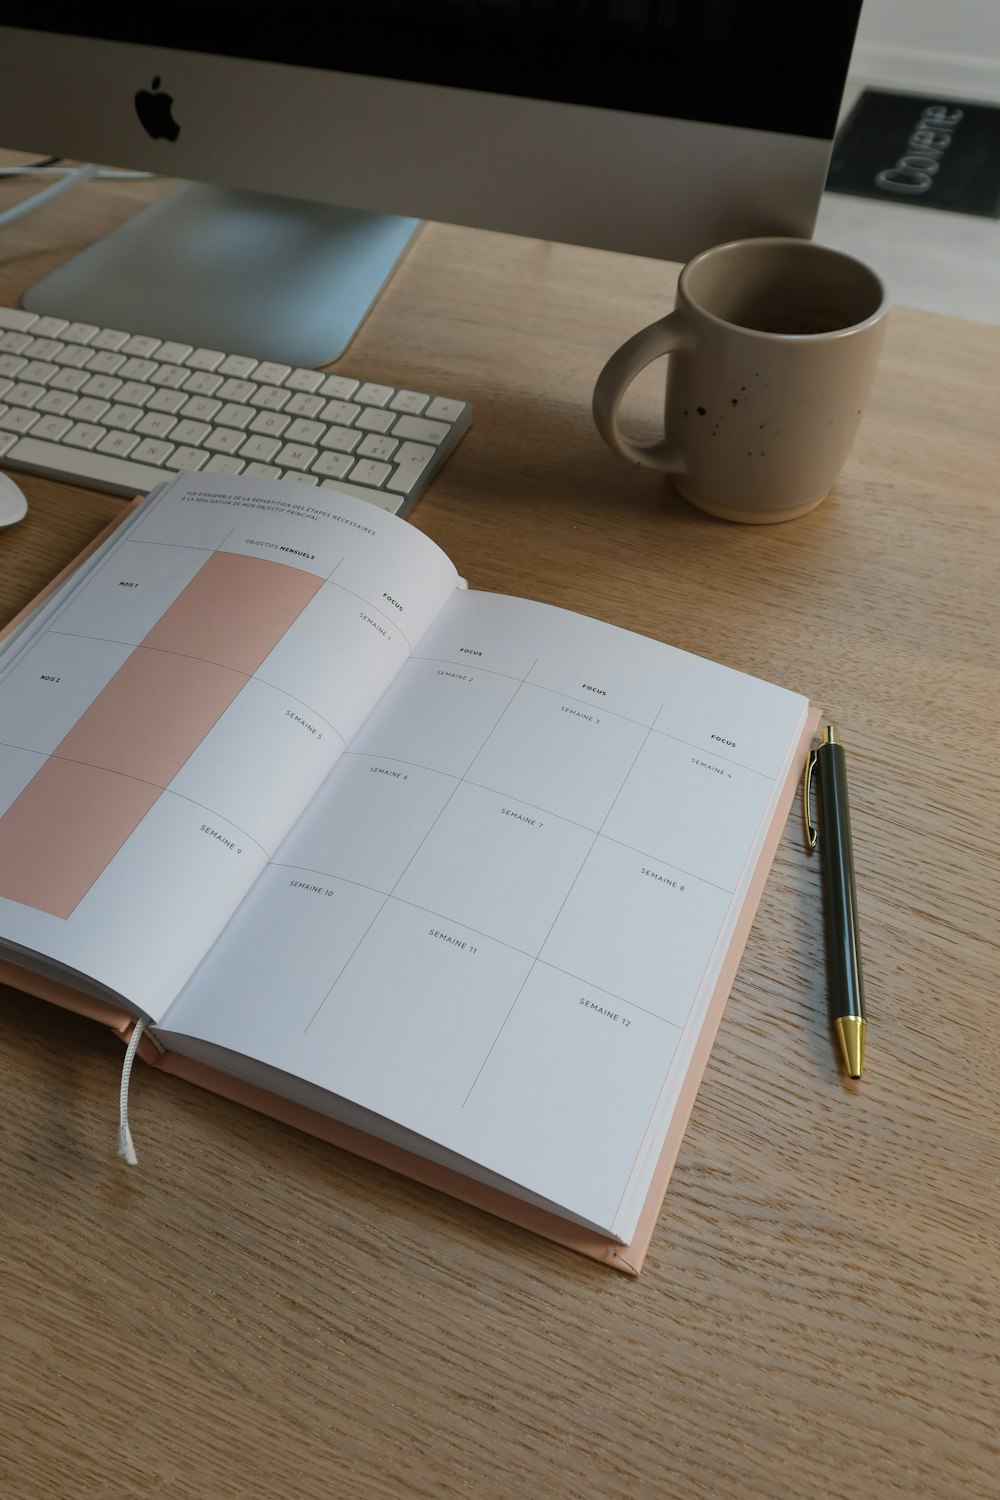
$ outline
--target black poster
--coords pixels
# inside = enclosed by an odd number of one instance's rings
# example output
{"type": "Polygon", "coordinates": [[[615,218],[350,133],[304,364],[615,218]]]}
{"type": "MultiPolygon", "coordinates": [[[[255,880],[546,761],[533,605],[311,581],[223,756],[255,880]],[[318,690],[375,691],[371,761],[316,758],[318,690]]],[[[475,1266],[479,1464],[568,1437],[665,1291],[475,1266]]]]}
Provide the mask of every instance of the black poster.
{"type": "Polygon", "coordinates": [[[890,202],[918,205],[985,217],[1000,218],[1000,107],[957,101],[947,95],[921,96],[865,89],[837,136],[826,186],[829,191],[890,202]]]}

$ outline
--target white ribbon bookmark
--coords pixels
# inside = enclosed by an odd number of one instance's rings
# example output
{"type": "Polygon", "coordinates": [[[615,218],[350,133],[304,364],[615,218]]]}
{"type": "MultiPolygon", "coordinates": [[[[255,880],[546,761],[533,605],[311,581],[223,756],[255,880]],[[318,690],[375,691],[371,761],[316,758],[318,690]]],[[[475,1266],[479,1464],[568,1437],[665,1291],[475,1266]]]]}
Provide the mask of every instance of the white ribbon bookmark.
{"type": "Polygon", "coordinates": [[[144,1030],[144,1023],[140,1018],[135,1025],[126,1051],[122,1073],[119,1103],[118,1153],[130,1165],[136,1165],[138,1159],[136,1154],[128,1121],[128,1095],[131,1072],[139,1042],[144,1030]]]}

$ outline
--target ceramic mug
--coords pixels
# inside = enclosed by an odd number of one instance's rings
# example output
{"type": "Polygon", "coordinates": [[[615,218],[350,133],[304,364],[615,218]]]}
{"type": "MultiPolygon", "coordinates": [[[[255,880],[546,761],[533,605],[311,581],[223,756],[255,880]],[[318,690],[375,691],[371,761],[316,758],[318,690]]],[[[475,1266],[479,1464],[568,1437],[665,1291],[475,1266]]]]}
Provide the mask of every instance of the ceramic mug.
{"type": "Polygon", "coordinates": [[[633,336],[613,355],[598,378],[592,402],[596,426],[609,445],[626,460],[667,473],[687,500],[709,513],[735,522],[770,523],[802,516],[823,501],[838,476],[858,428],[881,347],[888,308],[885,287],[872,269],[853,257],[806,239],[760,238],[727,243],[699,253],[680,272],[674,311],[633,336]],[[642,369],[662,355],[668,355],[664,438],[646,446],[632,441],[619,429],[619,406],[628,387],[642,369]]]}

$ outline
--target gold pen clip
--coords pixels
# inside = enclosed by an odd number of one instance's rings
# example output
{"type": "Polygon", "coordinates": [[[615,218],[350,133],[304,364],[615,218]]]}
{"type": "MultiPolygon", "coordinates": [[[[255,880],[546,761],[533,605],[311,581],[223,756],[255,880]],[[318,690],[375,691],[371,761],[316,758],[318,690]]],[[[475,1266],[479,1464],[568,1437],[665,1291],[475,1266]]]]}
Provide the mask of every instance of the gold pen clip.
{"type": "Polygon", "coordinates": [[[817,842],[817,830],[811,819],[811,792],[813,776],[817,761],[817,749],[811,748],[808,755],[804,773],[802,806],[803,822],[807,849],[811,851],[815,849],[817,842]]]}

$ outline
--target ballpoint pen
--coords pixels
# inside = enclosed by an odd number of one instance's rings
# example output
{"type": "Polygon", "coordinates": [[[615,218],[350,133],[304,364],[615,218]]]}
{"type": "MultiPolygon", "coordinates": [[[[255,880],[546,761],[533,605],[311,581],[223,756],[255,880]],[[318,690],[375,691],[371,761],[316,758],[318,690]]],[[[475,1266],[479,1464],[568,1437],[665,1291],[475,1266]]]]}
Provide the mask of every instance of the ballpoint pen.
{"type": "Polygon", "coordinates": [[[835,724],[824,729],[822,745],[809,751],[803,786],[803,809],[807,846],[812,851],[817,845],[817,831],[811,820],[810,794],[814,771],[818,778],[822,833],[822,865],[831,1021],[837,1033],[847,1070],[852,1079],[862,1077],[866,1026],[854,864],[844,750],[835,724]]]}

